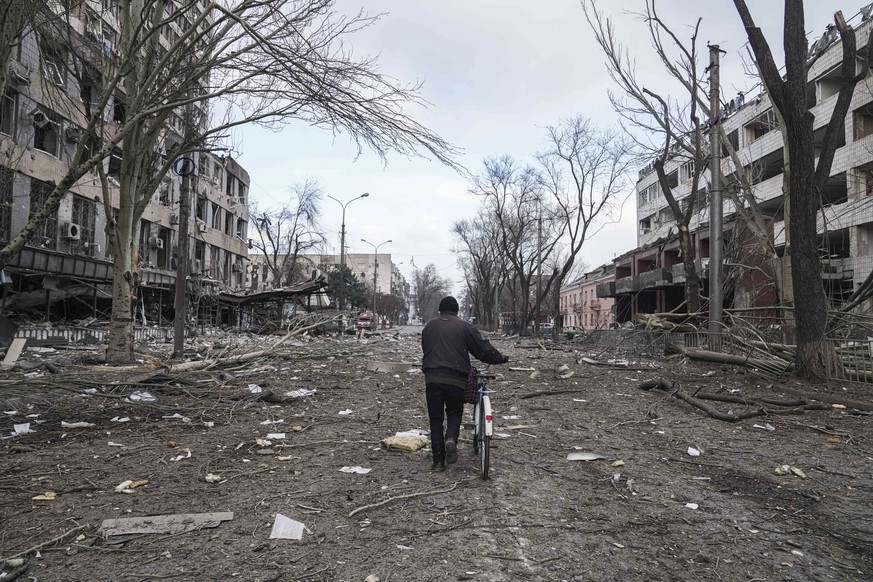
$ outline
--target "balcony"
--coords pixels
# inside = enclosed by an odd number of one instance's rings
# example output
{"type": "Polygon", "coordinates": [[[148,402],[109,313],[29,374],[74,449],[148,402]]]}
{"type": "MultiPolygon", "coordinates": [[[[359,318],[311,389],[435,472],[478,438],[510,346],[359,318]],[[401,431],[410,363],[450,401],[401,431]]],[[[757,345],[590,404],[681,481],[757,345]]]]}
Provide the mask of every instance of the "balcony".
{"type": "Polygon", "coordinates": [[[614,280],[609,282],[601,283],[597,285],[596,290],[596,295],[598,298],[603,297],[614,297],[616,294],[616,284],[614,280]]]}
{"type": "Polygon", "coordinates": [[[615,294],[628,294],[636,292],[640,290],[639,279],[637,276],[631,276],[618,279],[615,283],[615,294]]]}
{"type": "Polygon", "coordinates": [[[672,284],[673,279],[673,275],[670,270],[662,268],[657,268],[639,275],[639,287],[642,289],[666,287],[672,284]]]}
{"type": "MultiPolygon", "coordinates": [[[[685,267],[684,263],[677,263],[671,267],[672,279],[673,284],[684,284],[687,279],[685,273],[685,267]]],[[[708,277],[708,272],[709,258],[705,258],[701,259],[696,259],[694,262],[698,277],[702,279],[708,277]]]]}

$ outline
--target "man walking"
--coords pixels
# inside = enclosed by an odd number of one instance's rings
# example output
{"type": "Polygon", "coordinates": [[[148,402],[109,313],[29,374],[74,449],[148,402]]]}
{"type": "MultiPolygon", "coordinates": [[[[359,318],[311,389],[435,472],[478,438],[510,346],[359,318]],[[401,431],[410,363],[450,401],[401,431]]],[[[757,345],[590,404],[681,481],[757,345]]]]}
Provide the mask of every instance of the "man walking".
{"type": "Polygon", "coordinates": [[[469,354],[488,364],[499,364],[508,362],[509,358],[503,355],[486,340],[473,325],[458,317],[459,305],[455,297],[447,296],[439,304],[439,315],[427,323],[422,333],[423,367],[426,384],[426,397],[429,419],[434,470],[444,470],[446,461],[451,464],[457,462],[457,445],[464,407],[464,390],[471,367],[469,354]],[[443,431],[444,418],[446,422],[445,435],[443,431]]]}

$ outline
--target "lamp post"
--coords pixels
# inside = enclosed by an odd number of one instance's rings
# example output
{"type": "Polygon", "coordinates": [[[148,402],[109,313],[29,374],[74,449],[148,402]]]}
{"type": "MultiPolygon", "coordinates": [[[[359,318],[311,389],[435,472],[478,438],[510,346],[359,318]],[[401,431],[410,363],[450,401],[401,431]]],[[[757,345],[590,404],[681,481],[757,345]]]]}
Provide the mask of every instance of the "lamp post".
{"type": "Polygon", "coordinates": [[[373,307],[373,311],[374,317],[377,317],[376,305],[377,289],[378,258],[378,249],[383,245],[392,242],[391,238],[376,245],[362,238],[361,241],[366,243],[374,248],[374,276],[373,307]]]}
{"type": "MultiPolygon", "coordinates": [[[[345,225],[346,207],[352,202],[369,196],[370,193],[366,192],[361,195],[354,198],[344,203],[333,196],[327,195],[327,197],[339,203],[342,208],[341,236],[340,263],[341,268],[345,266],[345,225]]],[[[340,295],[337,307],[337,311],[341,310],[341,305],[344,301],[343,293],[344,289],[344,286],[340,286],[340,295]]]]}

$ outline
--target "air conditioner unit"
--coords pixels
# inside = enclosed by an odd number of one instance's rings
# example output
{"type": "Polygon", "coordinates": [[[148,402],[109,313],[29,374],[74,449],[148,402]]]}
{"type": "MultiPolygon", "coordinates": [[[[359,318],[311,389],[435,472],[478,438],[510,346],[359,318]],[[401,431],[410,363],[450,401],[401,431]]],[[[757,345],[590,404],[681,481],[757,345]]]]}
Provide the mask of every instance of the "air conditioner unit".
{"type": "Polygon", "coordinates": [[[65,138],[67,142],[74,143],[78,143],[81,139],[83,132],[81,128],[75,127],[67,127],[65,130],[65,138]]]}
{"type": "Polygon", "coordinates": [[[36,127],[42,128],[51,122],[48,116],[40,108],[35,108],[29,112],[28,116],[36,127]]]}
{"type": "Polygon", "coordinates": [[[164,247],[164,240],[160,238],[156,237],[152,237],[149,241],[149,243],[152,248],[159,249],[163,249],[164,247]]]}
{"type": "Polygon", "coordinates": [[[76,241],[80,240],[81,234],[81,229],[80,225],[73,223],[64,223],[63,228],[62,237],[67,240],[76,241]]]}
{"type": "Polygon", "coordinates": [[[204,223],[198,223],[197,228],[198,226],[198,231],[201,233],[206,233],[207,231],[207,225],[204,223]]]}
{"type": "Polygon", "coordinates": [[[179,216],[175,213],[170,215],[170,224],[173,225],[178,225],[179,223],[179,216]]]}

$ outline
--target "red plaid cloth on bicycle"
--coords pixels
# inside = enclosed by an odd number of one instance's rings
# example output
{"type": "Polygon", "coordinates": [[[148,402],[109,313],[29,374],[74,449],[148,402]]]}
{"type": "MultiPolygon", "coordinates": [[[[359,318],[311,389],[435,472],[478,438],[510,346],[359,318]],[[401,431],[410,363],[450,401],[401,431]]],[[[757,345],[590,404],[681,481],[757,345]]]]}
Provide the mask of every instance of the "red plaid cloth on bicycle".
{"type": "Polygon", "coordinates": [[[464,402],[470,404],[474,404],[476,403],[478,387],[477,385],[478,369],[472,366],[468,376],[467,383],[464,392],[464,402]]]}

